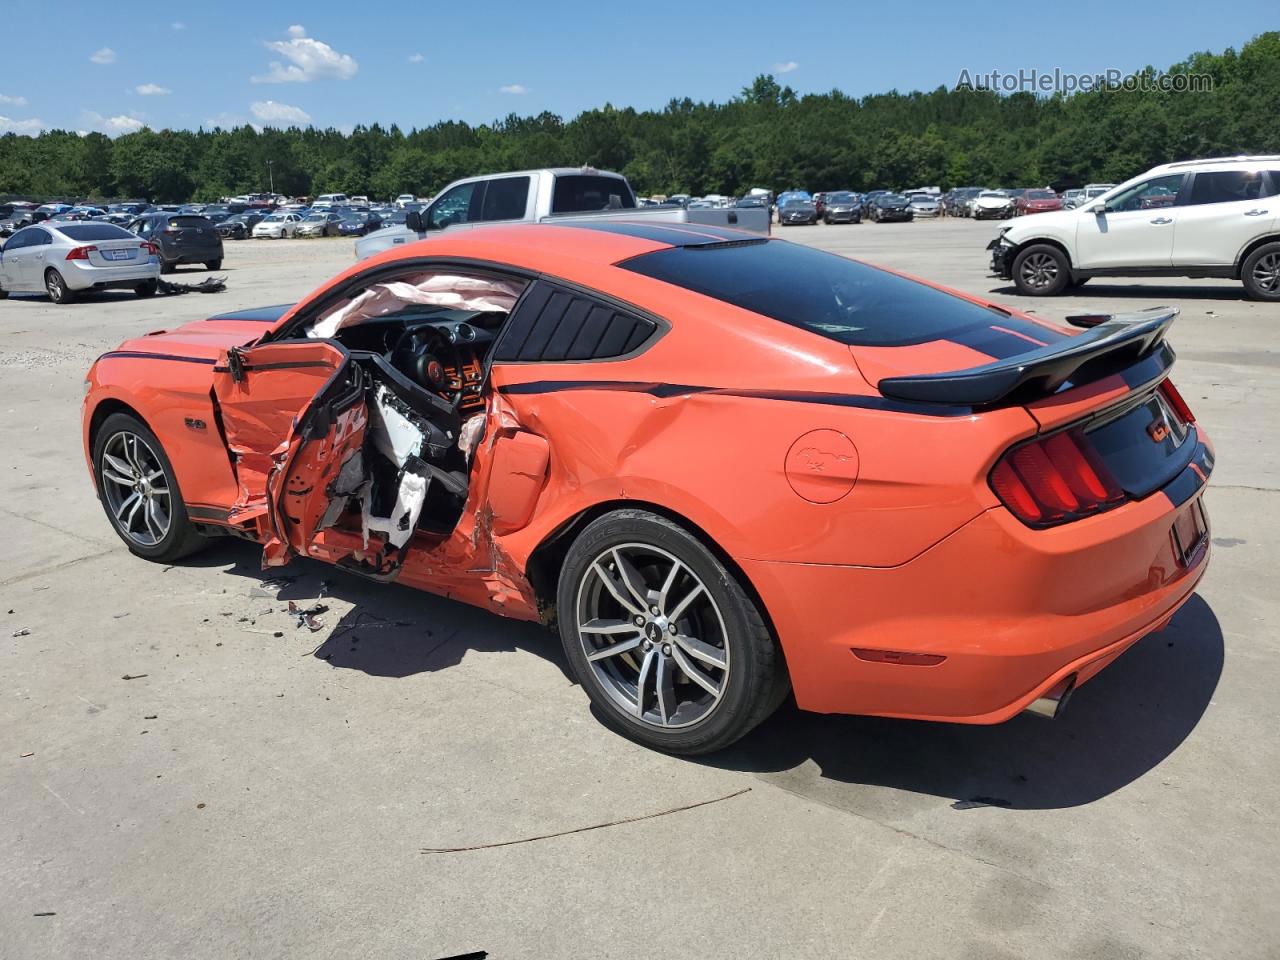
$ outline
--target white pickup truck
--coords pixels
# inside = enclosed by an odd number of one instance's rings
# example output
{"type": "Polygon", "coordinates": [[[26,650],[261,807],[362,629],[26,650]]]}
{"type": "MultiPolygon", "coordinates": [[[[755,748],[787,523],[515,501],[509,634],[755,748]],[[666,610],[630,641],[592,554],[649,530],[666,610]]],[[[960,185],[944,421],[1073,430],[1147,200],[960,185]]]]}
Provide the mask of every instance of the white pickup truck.
{"type": "Polygon", "coordinates": [[[569,222],[585,218],[621,219],[657,223],[686,223],[733,227],[766,235],[771,230],[768,208],[707,208],[689,209],[678,206],[638,207],[630,186],[623,175],[584,167],[531,170],[466,178],[450,184],[435,197],[423,211],[411,211],[405,223],[384,228],[356,240],[356,259],[363,259],[397,245],[426,238],[434,231],[463,229],[478,226],[527,222],[569,222]]]}

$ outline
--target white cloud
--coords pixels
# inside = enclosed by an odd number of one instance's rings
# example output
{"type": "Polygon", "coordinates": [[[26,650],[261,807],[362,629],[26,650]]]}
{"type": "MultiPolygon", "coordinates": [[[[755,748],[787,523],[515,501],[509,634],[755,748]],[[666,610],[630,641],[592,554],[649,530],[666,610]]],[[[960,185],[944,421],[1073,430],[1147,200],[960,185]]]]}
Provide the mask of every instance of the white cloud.
{"type": "Polygon", "coordinates": [[[424,55],[420,53],[412,53],[408,58],[408,62],[413,63],[422,63],[425,59],[424,55]]]}
{"type": "Polygon", "coordinates": [[[16,106],[25,106],[28,102],[26,98],[18,95],[9,96],[0,93],[0,104],[4,104],[16,106]]]}
{"type": "Polygon", "coordinates": [[[789,73],[797,69],[800,65],[795,61],[788,61],[774,64],[773,69],[775,73],[782,74],[789,73]]]}
{"type": "Polygon", "coordinates": [[[279,61],[271,61],[267,74],[250,77],[253,83],[305,83],[324,78],[349,79],[358,72],[358,63],[349,55],[339,53],[324,42],[305,36],[305,28],[300,25],[294,25],[288,28],[289,40],[267,42],[265,46],[288,60],[287,66],[279,61]]]}
{"type": "Polygon", "coordinates": [[[308,124],[311,119],[310,115],[298,107],[280,103],[271,100],[252,102],[250,109],[254,117],[264,123],[293,125],[300,126],[308,124]]]}
{"type": "Polygon", "coordinates": [[[222,112],[208,118],[204,121],[204,126],[208,128],[214,128],[221,127],[222,129],[229,130],[245,125],[247,119],[241,115],[228,112],[222,112]]]}
{"type": "Polygon", "coordinates": [[[525,94],[529,91],[524,85],[516,83],[504,85],[499,88],[499,92],[504,94],[521,95],[525,94]]]}
{"type": "Polygon", "coordinates": [[[37,118],[21,120],[0,116],[0,134],[10,133],[36,136],[43,128],[43,122],[37,118]]]}
{"type": "Polygon", "coordinates": [[[95,64],[104,65],[113,64],[116,60],[116,55],[115,51],[108,47],[103,47],[90,55],[89,60],[95,64]]]}
{"type": "Polygon", "coordinates": [[[171,93],[171,90],[153,83],[146,83],[135,86],[135,91],[140,95],[148,96],[167,95],[171,93]]]}
{"type": "Polygon", "coordinates": [[[185,30],[186,26],[185,22],[178,21],[172,23],[171,26],[174,31],[180,31],[185,30]]]}
{"type": "Polygon", "coordinates": [[[88,128],[112,135],[117,135],[134,132],[143,128],[146,124],[143,120],[127,115],[122,114],[108,117],[94,111],[84,110],[82,114],[82,121],[88,128]]]}

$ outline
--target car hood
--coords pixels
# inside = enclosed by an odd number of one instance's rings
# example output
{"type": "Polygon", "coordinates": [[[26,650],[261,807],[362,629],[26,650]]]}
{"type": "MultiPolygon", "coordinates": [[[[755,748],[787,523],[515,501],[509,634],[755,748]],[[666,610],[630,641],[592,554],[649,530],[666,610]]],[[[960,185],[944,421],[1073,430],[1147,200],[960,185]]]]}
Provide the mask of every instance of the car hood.
{"type": "Polygon", "coordinates": [[[1073,234],[1079,215],[1079,211],[1059,208],[1037,215],[1033,223],[1013,222],[1004,235],[1014,242],[1020,242],[1024,239],[1042,232],[1047,229],[1056,227],[1073,234]]]}
{"type": "Polygon", "coordinates": [[[124,341],[113,353],[144,353],[202,361],[217,360],[222,352],[233,346],[244,346],[256,340],[275,326],[294,304],[283,304],[274,306],[219,314],[204,320],[191,322],[170,330],[154,332],[124,341]]]}
{"type": "Polygon", "coordinates": [[[1012,198],[1004,197],[999,198],[995,197],[980,197],[973,201],[976,205],[983,206],[1004,206],[1014,201],[1012,198]]]}

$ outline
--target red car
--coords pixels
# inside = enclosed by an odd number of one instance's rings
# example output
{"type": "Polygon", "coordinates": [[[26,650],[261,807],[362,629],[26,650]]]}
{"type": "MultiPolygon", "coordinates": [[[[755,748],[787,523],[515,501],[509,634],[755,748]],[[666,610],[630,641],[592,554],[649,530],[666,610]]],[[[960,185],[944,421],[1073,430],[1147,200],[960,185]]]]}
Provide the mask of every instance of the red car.
{"type": "Polygon", "coordinates": [[[1070,693],[1144,635],[1161,628],[1191,594],[1208,564],[1208,524],[1200,499],[1214,458],[1207,438],[1170,382],[1169,309],[1078,321],[1091,329],[1071,329],[813,248],[729,230],[610,221],[588,226],[519,225],[445,234],[360,262],[296,305],[231,313],[126,341],[89,370],[83,423],[89,469],[110,523],[135,555],[170,563],[221,533],[261,542],[265,567],[302,555],[528,620],[556,621],[572,669],[609,725],[651,747],[686,755],[718,749],[744,735],[792,691],[802,709],[973,723],[998,723],[1029,708],[1054,713],[1070,693]]]}
{"type": "Polygon", "coordinates": [[[1023,192],[1015,199],[1015,216],[1049,212],[1063,209],[1061,199],[1054,191],[1046,189],[1031,189],[1023,192]]]}

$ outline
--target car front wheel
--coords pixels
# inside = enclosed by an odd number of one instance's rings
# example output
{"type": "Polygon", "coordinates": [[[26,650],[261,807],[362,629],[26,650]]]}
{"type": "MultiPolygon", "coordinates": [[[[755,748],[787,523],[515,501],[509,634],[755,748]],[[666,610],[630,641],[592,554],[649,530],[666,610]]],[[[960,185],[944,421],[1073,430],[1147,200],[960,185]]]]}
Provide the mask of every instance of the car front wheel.
{"type": "Polygon", "coordinates": [[[1241,278],[1247,294],[1253,299],[1272,302],[1280,301],[1280,243],[1268,243],[1260,247],[1247,257],[1242,267],[1241,278]]]}
{"type": "Polygon", "coordinates": [[[1061,293],[1070,282],[1070,269],[1065,255],[1058,248],[1045,244],[1034,244],[1019,252],[1013,262],[1013,279],[1018,292],[1027,296],[1049,296],[1061,293]]]}
{"type": "Polygon", "coordinates": [[[214,260],[208,261],[204,264],[207,270],[212,271],[221,270],[223,260],[219,258],[214,260]]]}
{"type": "Polygon", "coordinates": [[[158,440],[145,424],[130,414],[118,413],[108,416],[99,429],[94,440],[94,465],[100,499],[112,527],[134,554],[156,562],[171,562],[198,549],[207,542],[190,523],[171,465],[158,440]]]}
{"type": "Polygon", "coordinates": [[[781,653],[757,608],[736,579],[698,539],[667,519],[643,510],[626,509],[610,512],[588,525],[572,544],[560,574],[557,609],[562,640],[572,668],[606,725],[645,746],[673,754],[694,755],[715,751],[735,742],[773,712],[789,690],[781,653]]]}

